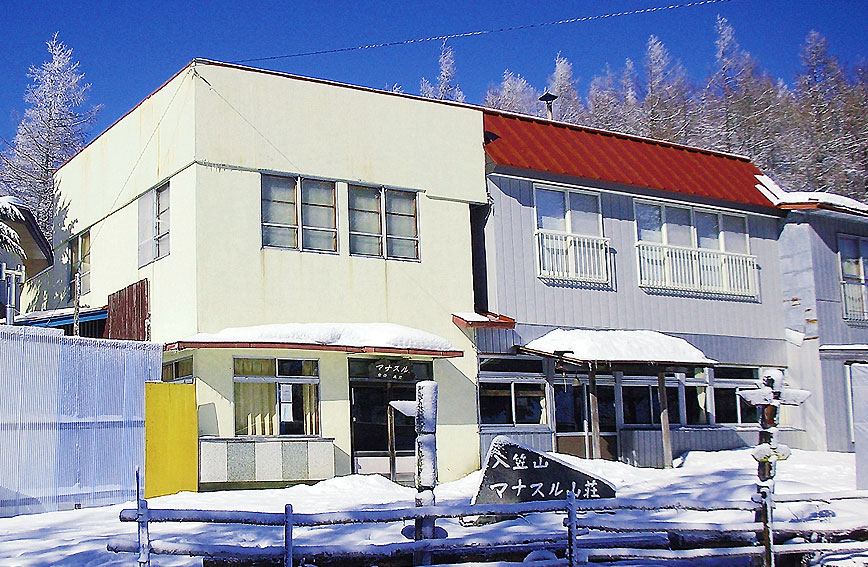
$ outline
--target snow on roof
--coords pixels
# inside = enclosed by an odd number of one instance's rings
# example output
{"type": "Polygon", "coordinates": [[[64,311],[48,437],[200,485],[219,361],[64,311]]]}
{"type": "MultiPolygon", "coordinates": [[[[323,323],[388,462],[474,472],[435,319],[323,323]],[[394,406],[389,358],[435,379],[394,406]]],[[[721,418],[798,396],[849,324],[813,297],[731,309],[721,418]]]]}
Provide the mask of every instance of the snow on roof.
{"type": "Polygon", "coordinates": [[[362,348],[384,348],[435,351],[456,351],[455,347],[446,339],[424,331],[391,323],[286,323],[224,329],[217,333],[200,333],[181,340],[182,343],[276,343],[322,345],[362,348]]]}
{"type": "Polygon", "coordinates": [[[648,330],[616,330],[556,329],[526,344],[526,349],[552,355],[557,351],[566,351],[565,358],[583,361],[666,363],[712,365],[717,362],[707,358],[704,353],[683,339],[648,330]]]}
{"type": "Polygon", "coordinates": [[[819,208],[827,208],[855,214],[868,215],[868,205],[852,198],[825,192],[817,192],[797,191],[789,192],[784,190],[766,175],[755,175],[759,182],[756,186],[776,207],[785,208],[801,205],[807,205],[819,208]]]}

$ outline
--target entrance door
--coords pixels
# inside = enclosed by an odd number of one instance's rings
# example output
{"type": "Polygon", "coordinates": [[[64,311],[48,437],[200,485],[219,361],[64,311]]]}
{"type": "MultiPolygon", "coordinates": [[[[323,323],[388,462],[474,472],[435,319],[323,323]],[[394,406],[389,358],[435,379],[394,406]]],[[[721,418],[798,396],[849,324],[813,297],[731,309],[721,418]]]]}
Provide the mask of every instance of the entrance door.
{"type": "MultiPolygon", "coordinates": [[[[591,458],[592,439],[589,406],[589,389],[587,383],[577,382],[555,385],[556,451],[585,458],[591,458]]],[[[608,460],[618,460],[618,439],[615,412],[615,400],[614,385],[602,385],[598,383],[597,392],[601,442],[601,458],[608,460]]]]}
{"type": "Polygon", "coordinates": [[[415,400],[415,384],[378,381],[350,381],[351,403],[351,429],[354,472],[358,474],[381,474],[402,483],[413,479],[415,468],[415,429],[414,419],[397,412],[391,412],[394,426],[390,427],[388,405],[390,401],[415,400]],[[391,448],[394,452],[394,470],[392,470],[391,448]]]}

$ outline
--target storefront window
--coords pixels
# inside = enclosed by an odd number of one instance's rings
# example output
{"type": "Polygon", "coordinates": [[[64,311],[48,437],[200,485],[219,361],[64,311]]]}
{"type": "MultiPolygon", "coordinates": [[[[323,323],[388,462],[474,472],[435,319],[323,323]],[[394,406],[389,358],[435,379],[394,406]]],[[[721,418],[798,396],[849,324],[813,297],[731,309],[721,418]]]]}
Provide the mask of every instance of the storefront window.
{"type": "Polygon", "coordinates": [[[547,414],[545,396],[545,383],[525,381],[502,381],[500,382],[479,382],[479,393],[480,423],[487,425],[543,425],[547,423],[547,414]]]}
{"type": "Polygon", "coordinates": [[[318,415],[318,362],[314,360],[259,358],[235,358],[234,364],[235,435],[319,435],[318,415]]]}

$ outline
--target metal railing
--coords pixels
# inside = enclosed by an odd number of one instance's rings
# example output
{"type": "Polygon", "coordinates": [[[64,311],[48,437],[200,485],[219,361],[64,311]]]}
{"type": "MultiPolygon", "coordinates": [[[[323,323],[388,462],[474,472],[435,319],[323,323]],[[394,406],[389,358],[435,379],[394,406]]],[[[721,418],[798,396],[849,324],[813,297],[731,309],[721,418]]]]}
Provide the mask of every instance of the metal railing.
{"type": "Polygon", "coordinates": [[[707,294],[758,297],[758,269],[756,257],[751,255],[695,248],[645,243],[639,243],[637,246],[640,286],[659,289],[687,291],[707,294]]]}
{"type": "Polygon", "coordinates": [[[852,321],[868,322],[868,284],[858,281],[841,281],[842,293],[843,313],[844,319],[852,321]]]}
{"type": "Polygon", "coordinates": [[[540,278],[555,280],[606,284],[610,282],[609,258],[609,238],[586,236],[546,230],[536,230],[538,274],[540,278]]]}

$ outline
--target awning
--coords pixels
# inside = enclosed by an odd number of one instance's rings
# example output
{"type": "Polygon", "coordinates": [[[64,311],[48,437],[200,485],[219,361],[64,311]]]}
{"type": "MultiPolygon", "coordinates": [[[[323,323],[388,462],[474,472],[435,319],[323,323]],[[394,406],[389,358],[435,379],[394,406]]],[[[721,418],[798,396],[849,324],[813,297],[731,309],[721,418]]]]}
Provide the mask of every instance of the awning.
{"type": "MultiPolygon", "coordinates": [[[[74,316],[74,308],[70,307],[46,311],[28,312],[15,317],[14,322],[17,325],[23,325],[45,327],[55,327],[73,324],[74,316]]],[[[98,308],[86,307],[82,307],[79,311],[79,321],[84,322],[98,320],[107,318],[107,307],[98,308]]],[[[0,320],[5,322],[5,318],[0,320]]]]}
{"type": "Polygon", "coordinates": [[[484,312],[464,313],[461,312],[453,314],[453,322],[458,326],[464,328],[490,328],[511,329],[515,329],[515,320],[506,316],[488,312],[484,312]]]}
{"type": "Polygon", "coordinates": [[[463,352],[457,349],[446,339],[424,331],[391,323],[288,323],[232,328],[228,328],[216,333],[201,333],[166,345],[166,350],[177,350],[193,348],[259,348],[336,351],[340,352],[414,355],[445,358],[462,356],[463,352]]]}
{"type": "Polygon", "coordinates": [[[717,362],[706,357],[703,352],[683,339],[651,330],[614,330],[556,329],[518,348],[523,352],[545,356],[552,356],[569,361],[600,363],[633,363],[699,366],[711,366],[717,362]]]}

